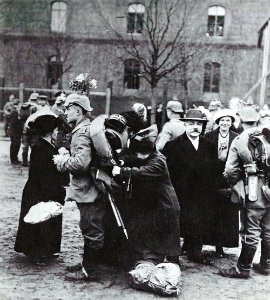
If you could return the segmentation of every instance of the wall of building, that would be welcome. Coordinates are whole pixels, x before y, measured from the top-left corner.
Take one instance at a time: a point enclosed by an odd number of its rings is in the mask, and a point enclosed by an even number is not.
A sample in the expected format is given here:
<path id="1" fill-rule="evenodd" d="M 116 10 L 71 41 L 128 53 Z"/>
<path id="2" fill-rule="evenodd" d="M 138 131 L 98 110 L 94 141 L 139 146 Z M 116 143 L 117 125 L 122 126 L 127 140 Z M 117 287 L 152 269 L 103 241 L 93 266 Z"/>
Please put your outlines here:
<path id="1" fill-rule="evenodd" d="M 261 27 L 269 17 L 270 0 L 208 0 L 204 1 L 188 0 L 194 6 L 187 20 L 186 34 L 187 40 L 206 45 L 205 51 L 196 70 L 192 75 L 188 86 L 189 90 L 189 102 L 204 101 L 208 102 L 216 96 L 225 103 L 233 96 L 242 97 L 259 79 L 261 71 L 261 60 L 262 50 L 257 48 L 258 32 Z M 126 90 L 123 86 L 123 77 L 124 67 L 120 51 L 111 39 L 104 19 L 120 32 L 126 33 L 126 24 L 127 4 L 135 1 L 107 0 L 94 1 L 84 0 L 68 0 L 67 30 L 65 35 L 75 42 L 68 45 L 68 59 L 64 65 L 70 69 L 63 75 L 63 87 L 67 88 L 71 77 L 83 72 L 91 70 L 98 83 L 98 91 L 105 91 L 108 81 L 113 81 L 113 94 L 118 104 L 112 106 L 113 111 L 124 108 L 126 102 L 130 104 L 136 101 L 142 101 L 148 104 L 150 96 L 150 88 L 148 83 L 141 78 L 140 90 Z M 2 72 L 4 76 L 6 86 L 18 86 L 20 82 L 24 82 L 27 87 L 46 87 L 46 70 L 47 56 L 53 54 L 53 39 L 50 39 L 50 15 L 51 1 L 45 0 L 13 0 L 12 17 L 21 16 L 21 20 L 10 20 L 4 23 L 7 27 L 6 33 L 10 34 L 13 25 L 16 29 L 16 35 L 5 35 L 0 46 L 0 53 L 2 60 Z M 212 5 L 220 5 L 226 8 L 224 37 L 207 37 L 207 8 Z M 215 61 L 221 64 L 220 92 L 216 94 L 203 92 L 204 63 L 208 61 Z M 162 101 L 165 85 L 168 84 L 168 93 L 170 97 L 176 94 L 181 98 L 185 94 L 182 85 L 169 79 L 166 83 L 163 79 L 158 86 L 158 101 Z M 23 25 L 20 33 L 17 21 L 21 21 Z M 254 99 L 259 98 L 257 89 L 253 94 Z M 180 23 L 174 22 L 175 29 Z M 138 1 L 145 4 L 148 0 Z M 39 57 L 33 52 L 39 52 Z M 178 15 L 175 20 L 180 20 Z M 6 1 L 2 0 L 0 5 Z M 3 16 L 0 20 L 3 23 Z"/>

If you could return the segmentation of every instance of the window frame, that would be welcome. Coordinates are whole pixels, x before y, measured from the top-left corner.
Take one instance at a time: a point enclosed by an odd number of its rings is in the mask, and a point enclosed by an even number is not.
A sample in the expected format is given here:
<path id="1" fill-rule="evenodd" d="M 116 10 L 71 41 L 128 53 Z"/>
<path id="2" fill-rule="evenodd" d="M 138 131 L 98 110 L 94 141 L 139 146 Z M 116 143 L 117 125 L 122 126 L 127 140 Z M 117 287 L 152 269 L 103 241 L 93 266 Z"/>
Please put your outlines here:
<path id="1" fill-rule="evenodd" d="M 66 31 L 67 15 L 68 7 L 68 3 L 65 1 L 53 1 L 52 3 L 51 1 L 50 20 L 50 31 L 54 33 L 65 33 Z M 58 8 L 54 9 L 54 5 L 56 5 L 57 4 L 63 4 L 65 5 L 65 9 L 62 9 L 62 10 Z M 62 16 L 60 18 L 59 16 L 62 12 L 64 15 L 64 20 L 59 22 L 53 20 L 61 20 Z M 55 15 L 56 13 L 56 17 Z"/>
<path id="2" fill-rule="evenodd" d="M 139 60 L 138 60 L 134 58 L 129 58 L 124 61 L 124 79 L 123 86 L 124 84 L 124 89 L 133 90 L 139 90 L 140 88 L 140 64 Z"/>
<path id="3" fill-rule="evenodd" d="M 221 64 L 217 62 L 206 62 L 204 65 L 204 71 L 203 88 L 203 92 L 206 93 L 219 93 L 220 91 L 221 71 Z"/>
<path id="4" fill-rule="evenodd" d="M 209 7 L 208 6 L 207 15 L 207 36 L 208 36 L 212 38 L 222 38 L 224 37 L 225 21 L 226 13 L 226 9 L 224 6 L 218 5 L 213 5 Z M 223 24 L 221 25 L 222 29 L 221 28 L 221 33 L 218 32 L 219 28 L 218 30 L 219 23 Z M 215 10 L 217 11 L 214 13 L 210 11 L 214 11 Z M 211 26 L 213 29 L 210 30 Z M 212 17 L 212 19 L 214 20 L 210 21 Z"/>
<path id="5" fill-rule="evenodd" d="M 50 86 L 52 86 L 58 83 L 60 78 L 63 76 L 63 62 L 62 58 L 56 55 L 50 55 L 47 60 L 47 73 L 46 71 L 47 84 Z M 53 75 L 57 75 L 55 76 L 49 76 L 50 74 Z M 55 81 L 53 84 L 52 80 L 55 79 Z"/>
<path id="6" fill-rule="evenodd" d="M 136 34 L 141 35 L 143 30 L 144 25 L 145 9 L 145 5 L 140 3 L 133 3 L 128 5 L 127 18 L 127 33 L 130 34 Z"/>

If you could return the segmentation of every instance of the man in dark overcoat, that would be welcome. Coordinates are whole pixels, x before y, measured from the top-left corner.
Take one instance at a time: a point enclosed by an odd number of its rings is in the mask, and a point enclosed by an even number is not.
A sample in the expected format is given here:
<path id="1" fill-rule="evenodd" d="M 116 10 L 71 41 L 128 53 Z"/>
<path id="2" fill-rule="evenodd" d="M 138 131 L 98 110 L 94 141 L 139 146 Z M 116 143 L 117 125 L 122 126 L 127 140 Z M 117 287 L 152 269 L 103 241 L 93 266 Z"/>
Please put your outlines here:
<path id="1" fill-rule="evenodd" d="M 196 109 L 191 109 L 186 112 L 186 117 L 182 119 L 185 122 L 186 132 L 175 139 L 167 143 L 164 148 L 163 152 L 167 159 L 170 176 L 178 198 L 181 210 L 180 213 L 180 232 L 182 237 L 184 237 L 185 246 L 187 251 L 188 259 L 195 262 L 207 264 L 211 263 L 207 258 L 202 255 L 202 245 L 203 236 L 208 233 L 211 216 L 209 209 L 215 186 L 215 164 L 214 145 L 208 140 L 201 136 L 203 128 L 207 121 L 202 112 Z"/>

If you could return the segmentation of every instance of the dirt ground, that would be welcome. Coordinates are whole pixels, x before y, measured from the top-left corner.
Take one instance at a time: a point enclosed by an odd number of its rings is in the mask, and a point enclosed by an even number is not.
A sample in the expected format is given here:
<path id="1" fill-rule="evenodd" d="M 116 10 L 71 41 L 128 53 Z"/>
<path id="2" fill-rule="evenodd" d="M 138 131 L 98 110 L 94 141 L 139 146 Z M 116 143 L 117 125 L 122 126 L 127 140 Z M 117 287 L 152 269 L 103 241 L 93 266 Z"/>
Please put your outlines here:
<path id="1" fill-rule="evenodd" d="M 79 215 L 75 203 L 71 202 L 66 203 L 63 214 L 63 227 L 62 250 L 59 258 L 55 259 L 52 263 L 45 267 L 32 265 L 23 255 L 16 253 L 13 249 L 18 223 L 22 191 L 28 176 L 28 168 L 9 165 L 9 147 L 10 143 L 8 138 L 3 138 L 3 126 L 0 122 L 0 201 L 1 205 L 0 216 L 0 294 L 0 300 L 11 299 L 76 299 L 133 299 L 158 299 L 163 298 L 146 292 L 134 290 L 126 283 L 124 273 L 119 270 L 103 267 L 96 281 L 88 282 L 72 282 L 65 279 L 65 265 L 80 261 L 82 250 L 82 239 L 78 225 Z M 204 300 L 209 299 L 231 299 L 248 300 L 255 299 L 260 300 L 269 299 L 270 287 L 270 277 L 252 273 L 252 277 L 248 280 L 223 278 L 217 274 L 219 268 L 233 266 L 236 262 L 241 248 L 233 249 L 225 249 L 227 257 L 220 259 L 214 257 L 214 247 L 203 247 L 214 260 L 214 266 L 203 266 L 188 262 L 186 257 L 181 257 L 181 267 L 182 275 L 181 292 L 177 299 L 189 300 L 194 299 Z M 259 261 L 259 253 L 257 253 L 254 261 Z"/>

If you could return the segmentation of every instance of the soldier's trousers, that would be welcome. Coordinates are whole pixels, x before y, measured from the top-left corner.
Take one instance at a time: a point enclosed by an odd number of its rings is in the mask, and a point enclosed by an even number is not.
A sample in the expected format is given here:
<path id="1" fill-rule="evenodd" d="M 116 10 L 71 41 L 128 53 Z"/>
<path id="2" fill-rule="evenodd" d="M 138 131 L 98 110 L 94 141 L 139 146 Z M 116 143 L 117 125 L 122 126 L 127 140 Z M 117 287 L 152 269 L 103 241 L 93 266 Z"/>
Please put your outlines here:
<path id="1" fill-rule="evenodd" d="M 85 267 L 86 271 L 90 269 L 93 265 L 97 263 L 102 249 L 104 244 L 104 228 L 103 221 L 105 213 L 105 198 L 98 198 L 95 202 L 91 203 L 77 203 L 78 208 L 80 212 L 80 228 L 82 232 L 84 239 L 84 243 L 83 266 Z"/>
<path id="2" fill-rule="evenodd" d="M 20 148 L 21 140 L 21 136 L 14 135 L 10 137 L 11 141 L 10 148 L 10 157 L 11 163 L 13 162 L 17 162 L 18 160 L 18 153 Z"/>
<path id="3" fill-rule="evenodd" d="M 254 248 L 256 248 L 261 238 L 266 244 L 270 245 L 270 206 L 265 208 L 246 208 L 246 210 L 241 212 L 241 219 L 242 227 L 240 231 L 242 239 L 242 243 L 249 245 Z"/>

